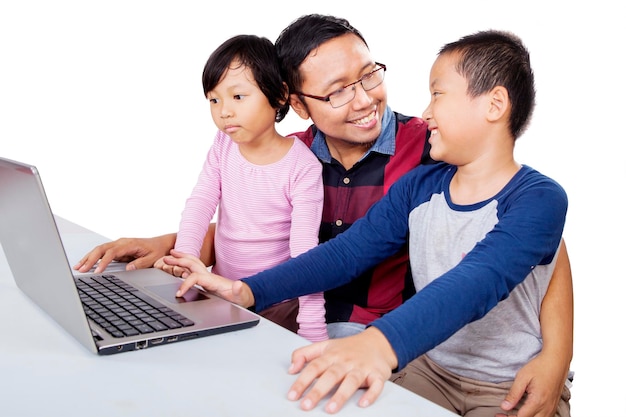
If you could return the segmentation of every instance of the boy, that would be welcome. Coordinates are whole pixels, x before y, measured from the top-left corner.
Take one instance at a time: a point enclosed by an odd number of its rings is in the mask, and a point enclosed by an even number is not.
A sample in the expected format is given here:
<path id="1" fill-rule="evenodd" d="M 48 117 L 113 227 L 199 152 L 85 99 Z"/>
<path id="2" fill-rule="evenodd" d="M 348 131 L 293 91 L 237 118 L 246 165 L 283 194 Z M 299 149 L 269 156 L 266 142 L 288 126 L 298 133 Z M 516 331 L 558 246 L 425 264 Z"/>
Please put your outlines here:
<path id="1" fill-rule="evenodd" d="M 443 47 L 431 70 L 431 103 L 423 114 L 431 132 L 431 157 L 444 163 L 416 168 L 395 183 L 386 196 L 348 230 L 332 240 L 280 266 L 234 283 L 208 273 L 199 260 L 173 252 L 166 262 L 192 271 L 181 287 L 181 293 L 196 283 L 244 306 L 262 308 L 284 299 L 329 288 L 346 282 L 393 253 L 408 240 L 416 295 L 356 336 L 311 345 L 293 352 L 291 373 L 302 371 L 288 396 L 297 400 L 316 379 L 314 386 L 304 396 L 301 406 L 309 410 L 336 385 L 340 385 L 325 409 L 335 413 L 360 386 L 369 387 L 359 403 L 366 406 L 376 399 L 393 368 L 402 368 L 420 355 L 428 354 L 410 365 L 408 381 L 422 383 L 431 377 L 452 394 L 441 396 L 440 404 L 460 414 L 470 416 L 490 416 L 503 411 L 498 407 L 520 368 L 543 350 L 539 313 L 558 254 L 567 206 L 567 196 L 558 184 L 529 167 L 518 164 L 513 157 L 514 142 L 526 128 L 534 107 L 534 79 L 527 50 L 514 35 L 490 30 L 471 35 Z M 558 416 L 569 416 L 569 392 L 564 385 Z M 562 304 L 562 315 L 572 317 L 572 302 Z M 468 385 L 472 395 L 464 394 Z M 297 272 L 299 280 L 290 279 Z"/>

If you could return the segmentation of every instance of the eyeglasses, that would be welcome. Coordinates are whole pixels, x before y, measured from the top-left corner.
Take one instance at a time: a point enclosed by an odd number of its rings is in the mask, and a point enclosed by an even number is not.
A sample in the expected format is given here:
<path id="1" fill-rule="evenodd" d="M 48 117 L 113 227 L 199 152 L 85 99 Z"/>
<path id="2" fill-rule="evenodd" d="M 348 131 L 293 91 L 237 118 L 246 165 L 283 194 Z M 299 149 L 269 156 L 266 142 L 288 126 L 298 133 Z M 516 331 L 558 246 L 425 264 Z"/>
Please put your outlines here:
<path id="1" fill-rule="evenodd" d="M 356 94 L 356 85 L 360 83 L 364 90 L 367 91 L 374 89 L 383 82 L 386 70 L 386 65 L 376 62 L 374 63 L 378 66 L 374 70 L 364 75 L 358 80 L 346 85 L 335 91 L 325 96 L 319 96 L 297 92 L 298 95 L 328 102 L 334 109 L 345 105 L 354 99 Z"/>

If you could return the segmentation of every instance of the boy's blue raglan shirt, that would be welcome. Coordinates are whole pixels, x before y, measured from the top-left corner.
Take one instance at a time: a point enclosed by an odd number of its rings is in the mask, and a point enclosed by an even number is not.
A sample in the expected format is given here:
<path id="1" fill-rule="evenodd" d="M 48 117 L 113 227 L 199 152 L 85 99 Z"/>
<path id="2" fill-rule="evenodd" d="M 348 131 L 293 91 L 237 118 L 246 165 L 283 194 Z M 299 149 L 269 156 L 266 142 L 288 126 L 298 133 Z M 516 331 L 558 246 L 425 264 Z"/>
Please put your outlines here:
<path id="1" fill-rule="evenodd" d="M 398 357 L 398 368 L 444 341 L 466 324 L 481 318 L 509 294 L 530 272 L 534 266 L 550 263 L 555 255 L 561 239 L 567 208 L 567 196 L 557 182 L 524 165 L 508 184 L 493 198 L 474 206 L 478 207 L 496 200 L 498 220 L 494 227 L 456 266 L 427 285 L 400 307 L 372 323 L 386 336 Z M 388 194 L 371 208 L 366 215 L 344 233 L 292 260 L 244 280 L 251 288 L 259 311 L 275 303 L 302 295 L 330 289 L 344 284 L 359 274 L 397 252 L 409 237 L 409 217 L 416 208 L 429 203 L 434 195 L 445 195 L 448 200 L 449 182 L 457 168 L 444 163 L 440 164 L 419 166 L 398 180 L 389 190 Z M 412 252 L 411 259 L 421 254 Z"/>

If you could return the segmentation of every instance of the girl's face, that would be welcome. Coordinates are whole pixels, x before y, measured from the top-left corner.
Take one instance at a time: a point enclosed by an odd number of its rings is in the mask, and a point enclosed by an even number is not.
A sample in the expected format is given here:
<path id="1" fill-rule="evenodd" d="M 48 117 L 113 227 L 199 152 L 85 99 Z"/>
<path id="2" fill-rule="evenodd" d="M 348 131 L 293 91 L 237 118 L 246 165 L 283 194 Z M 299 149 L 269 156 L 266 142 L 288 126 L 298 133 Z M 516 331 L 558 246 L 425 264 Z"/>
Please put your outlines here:
<path id="1" fill-rule="evenodd" d="M 251 143 L 264 137 L 268 134 L 274 135 L 276 110 L 270 104 L 267 98 L 259 88 L 249 68 L 242 65 L 237 61 L 233 61 L 215 88 L 207 93 L 207 98 L 210 103 L 211 114 L 214 122 L 218 129 L 230 136 L 233 141 L 239 144 Z"/>

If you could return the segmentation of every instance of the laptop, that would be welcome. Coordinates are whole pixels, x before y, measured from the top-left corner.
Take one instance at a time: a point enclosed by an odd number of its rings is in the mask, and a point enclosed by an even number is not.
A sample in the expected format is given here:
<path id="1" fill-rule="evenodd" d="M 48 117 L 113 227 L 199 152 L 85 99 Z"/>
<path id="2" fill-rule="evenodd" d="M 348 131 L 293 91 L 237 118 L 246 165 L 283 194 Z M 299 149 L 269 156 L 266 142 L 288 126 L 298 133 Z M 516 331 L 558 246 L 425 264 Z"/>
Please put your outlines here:
<path id="1" fill-rule="evenodd" d="M 246 309 L 194 287 L 182 299 L 174 296 L 182 280 L 156 268 L 131 271 L 120 270 L 108 271 L 98 275 L 73 273 L 38 171 L 35 166 L 0 157 L 0 241 L 17 286 L 37 305 L 90 351 L 102 355 L 138 350 L 253 327 L 259 323 L 259 316 Z"/>

